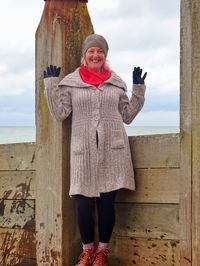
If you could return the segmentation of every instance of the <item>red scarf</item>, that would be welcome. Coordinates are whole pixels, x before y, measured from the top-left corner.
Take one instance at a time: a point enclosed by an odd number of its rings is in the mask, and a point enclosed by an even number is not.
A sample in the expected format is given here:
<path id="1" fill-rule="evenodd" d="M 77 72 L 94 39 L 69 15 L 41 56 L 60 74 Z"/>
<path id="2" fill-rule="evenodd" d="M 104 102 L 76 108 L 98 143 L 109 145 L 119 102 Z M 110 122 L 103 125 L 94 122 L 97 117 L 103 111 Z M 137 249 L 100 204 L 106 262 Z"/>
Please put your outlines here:
<path id="1" fill-rule="evenodd" d="M 98 88 L 100 84 L 101 84 L 105 81 L 109 79 L 111 75 L 111 71 L 109 70 L 104 70 L 100 72 L 97 72 L 90 70 L 82 64 L 81 63 L 80 70 L 80 75 L 83 81 L 86 83 L 93 85 Z"/>

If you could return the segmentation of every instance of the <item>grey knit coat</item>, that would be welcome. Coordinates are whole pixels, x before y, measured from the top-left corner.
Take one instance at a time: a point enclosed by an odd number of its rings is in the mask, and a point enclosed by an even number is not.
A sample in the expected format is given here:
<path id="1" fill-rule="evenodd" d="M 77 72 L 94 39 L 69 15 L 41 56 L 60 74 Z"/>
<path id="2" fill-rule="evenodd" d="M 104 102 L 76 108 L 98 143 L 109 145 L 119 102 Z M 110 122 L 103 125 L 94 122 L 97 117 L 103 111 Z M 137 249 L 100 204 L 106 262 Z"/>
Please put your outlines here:
<path id="1" fill-rule="evenodd" d="M 58 77 L 44 78 L 45 88 L 45 94 L 50 112 L 53 117 L 60 121 L 65 120 L 72 111 L 71 161 L 70 162 L 70 188 L 69 195 L 81 194 L 90 197 L 99 197 L 101 192 L 107 192 L 123 188 L 135 190 L 134 172 L 132 162 L 128 138 L 123 123 L 130 124 L 142 107 L 144 103 L 144 99 L 145 85 L 133 85 L 133 92 L 130 101 L 126 93 L 127 90 L 126 85 L 120 77 L 113 71 L 110 78 L 100 85 L 99 89 L 82 81 L 78 68 L 72 73 L 67 75 L 60 83 Z M 97 134 L 98 136 L 98 146 L 97 143 Z"/>

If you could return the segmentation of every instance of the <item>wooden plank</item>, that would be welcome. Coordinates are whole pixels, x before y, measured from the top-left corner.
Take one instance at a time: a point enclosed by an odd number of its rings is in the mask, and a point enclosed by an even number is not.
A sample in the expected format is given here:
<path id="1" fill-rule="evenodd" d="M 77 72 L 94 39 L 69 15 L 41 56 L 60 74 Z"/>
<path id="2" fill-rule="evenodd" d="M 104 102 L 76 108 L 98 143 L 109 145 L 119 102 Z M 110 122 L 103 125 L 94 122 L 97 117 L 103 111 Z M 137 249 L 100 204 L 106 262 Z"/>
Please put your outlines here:
<path id="1" fill-rule="evenodd" d="M 5 266 L 18 266 L 16 265 L 23 266 L 32 266 L 36 265 L 36 253 L 35 242 L 36 244 L 35 237 L 35 232 L 30 230 L 16 229 L 0 229 L 0 265 Z"/>
<path id="2" fill-rule="evenodd" d="M 117 194 L 116 202 L 124 202 L 147 203 L 179 203 L 180 185 L 180 168 L 162 168 L 160 169 L 136 169 L 135 173 L 136 187 L 136 191 L 123 190 L 119 191 L 118 196 Z"/>
<path id="3" fill-rule="evenodd" d="M 179 239 L 180 235 L 179 210 L 179 205 L 175 204 L 126 204 L 116 203 L 116 225 L 114 229 L 113 234 L 120 236 L 140 237 L 148 239 L 148 238 L 167 239 Z"/>
<path id="4" fill-rule="evenodd" d="M 15 228 L 34 229 L 35 227 L 35 201 L 33 200 L 1 200 L 0 203 L 0 228 Z"/>
<path id="5" fill-rule="evenodd" d="M 0 199 L 35 199 L 35 171 L 0 171 Z"/>
<path id="6" fill-rule="evenodd" d="M 192 100 L 191 103 L 189 102 L 187 107 L 191 109 L 192 138 L 191 142 L 192 156 L 192 167 L 191 171 L 192 175 L 192 213 L 192 266 L 199 266 L 200 260 L 200 91 L 199 87 L 200 81 L 200 0 L 190 0 L 192 1 L 187 1 L 189 5 L 189 16 L 191 25 L 190 32 L 187 36 L 191 41 L 192 47 L 189 54 L 192 68 L 192 72 L 189 78 L 191 82 L 191 96 Z M 188 65 L 187 71 L 189 67 Z"/>
<path id="7" fill-rule="evenodd" d="M 180 162 L 181 179 L 180 188 L 180 203 L 181 237 L 184 241 L 181 241 L 181 266 L 187 266 L 191 265 L 192 258 L 191 249 L 192 251 L 191 234 L 192 230 L 191 225 L 191 214 L 192 216 L 191 207 L 192 203 L 191 199 L 192 169 L 192 111 L 193 107 L 192 98 L 192 81 L 193 79 L 192 74 L 193 64 L 192 59 L 193 55 L 192 38 L 192 19 L 191 21 L 192 12 L 191 8 L 193 0 L 181 0 L 181 37 L 180 54 L 181 58 L 180 75 L 180 85 L 181 89 L 180 94 Z M 192 265 L 198 266 L 199 262 L 199 256 L 196 257 L 196 263 L 193 259 Z"/>
<path id="8" fill-rule="evenodd" d="M 130 146 L 134 165 L 134 168 L 156 168 L 179 167 L 179 134 L 166 134 L 164 135 L 139 136 L 133 137 L 134 136 L 129 137 Z"/>
<path id="9" fill-rule="evenodd" d="M 35 143 L 17 143 L 15 144 L 1 144 L 0 147 L 0 170 L 34 170 L 35 168 Z"/>
<path id="10" fill-rule="evenodd" d="M 129 266 L 133 265 L 142 266 L 176 266 L 180 265 L 180 245 L 179 241 L 173 240 L 163 240 L 141 239 L 130 237 L 113 236 L 110 244 L 111 250 L 110 258 L 109 263 L 110 266 Z"/>

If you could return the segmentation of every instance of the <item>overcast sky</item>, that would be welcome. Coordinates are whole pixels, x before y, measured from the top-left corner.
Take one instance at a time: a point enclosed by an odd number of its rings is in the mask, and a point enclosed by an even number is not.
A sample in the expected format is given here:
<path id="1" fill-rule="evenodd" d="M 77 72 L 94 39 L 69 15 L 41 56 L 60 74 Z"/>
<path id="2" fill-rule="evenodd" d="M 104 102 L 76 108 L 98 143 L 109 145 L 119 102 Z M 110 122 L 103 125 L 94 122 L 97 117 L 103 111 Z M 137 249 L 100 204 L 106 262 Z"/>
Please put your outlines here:
<path id="1" fill-rule="evenodd" d="M 110 47 L 108 58 L 112 69 L 120 75 L 125 81 L 128 87 L 128 94 L 130 95 L 132 87 L 132 71 L 134 66 L 141 66 L 148 74 L 146 81 L 147 88 L 145 105 L 138 117 L 134 120 L 133 125 L 142 126 L 166 126 L 179 126 L 179 34 L 180 0 L 174 0 L 89 0 L 88 7 L 93 24 L 95 32 L 106 37 Z M 40 20 L 45 2 L 42 0 L 5 0 L 7 1 L 0 0 L 0 30 L 1 34 L 0 49 L 0 126 L 35 126 L 35 86 L 34 82 L 35 78 L 34 62 L 35 40 L 35 32 Z"/>

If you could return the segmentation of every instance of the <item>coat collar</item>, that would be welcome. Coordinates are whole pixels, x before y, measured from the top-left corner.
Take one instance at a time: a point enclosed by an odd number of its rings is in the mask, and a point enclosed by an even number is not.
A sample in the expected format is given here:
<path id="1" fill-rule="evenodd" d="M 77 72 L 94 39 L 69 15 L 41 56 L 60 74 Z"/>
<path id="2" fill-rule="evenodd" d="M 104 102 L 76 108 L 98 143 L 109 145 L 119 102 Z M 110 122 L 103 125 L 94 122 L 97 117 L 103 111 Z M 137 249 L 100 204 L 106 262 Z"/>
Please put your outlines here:
<path id="1" fill-rule="evenodd" d="M 77 68 L 74 72 L 71 73 L 66 76 L 60 81 L 59 86 L 65 86 L 76 87 L 83 88 L 89 87 L 93 86 L 82 81 L 81 76 L 80 78 L 79 69 L 81 68 Z M 127 87 L 124 81 L 113 71 L 111 71 L 111 77 L 103 83 L 113 85 L 120 88 L 125 91 L 127 91 Z"/>

